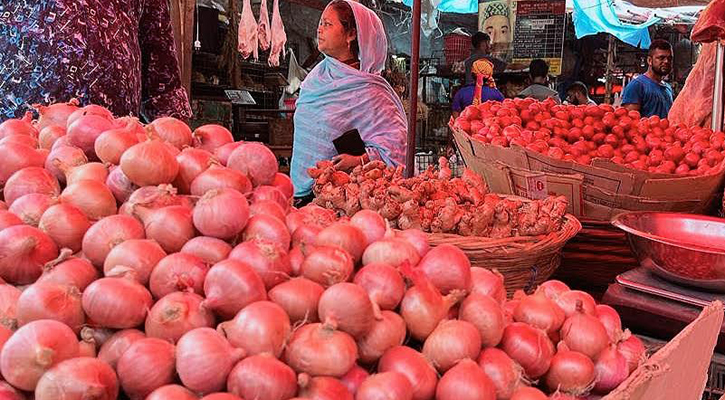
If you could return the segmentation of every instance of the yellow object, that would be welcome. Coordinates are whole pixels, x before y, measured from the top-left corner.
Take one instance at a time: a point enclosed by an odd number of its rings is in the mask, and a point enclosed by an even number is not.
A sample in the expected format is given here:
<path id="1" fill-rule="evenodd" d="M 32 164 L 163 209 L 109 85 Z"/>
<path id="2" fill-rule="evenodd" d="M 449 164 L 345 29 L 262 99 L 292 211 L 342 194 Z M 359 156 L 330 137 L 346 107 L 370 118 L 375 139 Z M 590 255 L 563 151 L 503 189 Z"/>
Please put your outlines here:
<path id="1" fill-rule="evenodd" d="M 492 76 L 494 69 L 493 63 L 483 57 L 473 63 L 471 71 L 476 77 L 476 84 L 474 94 L 473 105 L 477 105 L 481 103 L 481 96 L 482 88 L 484 84 L 491 88 L 496 88 L 495 82 Z"/>

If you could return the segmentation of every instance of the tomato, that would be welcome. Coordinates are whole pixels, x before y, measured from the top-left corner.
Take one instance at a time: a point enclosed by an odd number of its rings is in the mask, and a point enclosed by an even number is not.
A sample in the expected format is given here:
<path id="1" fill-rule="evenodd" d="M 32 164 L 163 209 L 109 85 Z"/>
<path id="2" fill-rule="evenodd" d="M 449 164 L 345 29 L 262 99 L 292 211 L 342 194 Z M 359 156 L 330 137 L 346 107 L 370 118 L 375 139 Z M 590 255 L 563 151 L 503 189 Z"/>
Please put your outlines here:
<path id="1" fill-rule="evenodd" d="M 525 148 L 528 143 L 526 141 L 519 137 L 517 137 L 510 140 L 510 145 L 515 145 L 520 146 Z"/>
<path id="2" fill-rule="evenodd" d="M 645 138 L 646 143 L 649 148 L 651 149 L 655 149 L 659 148 L 662 143 L 661 139 L 652 134 L 648 134 Z"/>
<path id="3" fill-rule="evenodd" d="M 716 166 L 723 160 L 723 156 L 721 152 L 717 150 L 713 149 L 707 151 L 706 156 L 706 157 L 709 162 L 710 166 Z"/>
<path id="4" fill-rule="evenodd" d="M 607 127 L 602 121 L 596 121 L 593 126 L 596 132 L 605 132 L 605 131 Z"/>
<path id="5" fill-rule="evenodd" d="M 491 144 L 500 146 L 507 147 L 509 143 L 508 144 L 508 140 L 504 137 L 499 136 L 497 137 L 496 137 L 491 140 Z"/>
<path id="6" fill-rule="evenodd" d="M 626 144 L 620 147 L 621 150 L 625 155 L 630 152 L 635 150 L 635 146 L 634 146 L 630 144 Z"/>
<path id="7" fill-rule="evenodd" d="M 642 170 L 647 170 L 647 166 L 645 162 L 641 160 L 637 160 L 631 163 L 632 167 L 632 168 Z"/>
<path id="8" fill-rule="evenodd" d="M 477 132 L 483 128 L 484 126 L 483 122 L 480 120 L 472 120 L 470 125 L 471 132 Z"/>
<path id="9" fill-rule="evenodd" d="M 625 133 L 624 128 L 618 125 L 611 128 L 612 135 L 613 133 L 616 137 L 623 138 L 625 137 Z"/>
<path id="10" fill-rule="evenodd" d="M 534 121 L 535 121 L 541 124 L 546 119 L 543 114 L 539 113 L 534 115 Z"/>
<path id="11" fill-rule="evenodd" d="M 599 145 L 604 144 L 605 140 L 607 135 L 603 133 L 597 133 L 592 137 L 592 141 Z"/>
<path id="12" fill-rule="evenodd" d="M 666 119 L 661 119 L 659 123 L 659 127 L 662 129 L 667 129 L 669 126 L 669 121 Z"/>
<path id="13" fill-rule="evenodd" d="M 565 154 L 563 149 L 556 147 L 550 147 L 548 151 L 548 156 L 553 158 L 556 159 L 560 160 L 564 159 Z"/>
<path id="14" fill-rule="evenodd" d="M 522 110 L 520 114 L 522 121 L 526 121 L 529 122 L 533 120 L 533 115 L 531 111 L 527 110 Z"/>
<path id="15" fill-rule="evenodd" d="M 553 119 L 550 118 L 543 121 L 543 126 L 547 128 L 547 129 L 554 130 L 557 126 L 557 120 Z"/>
<path id="16" fill-rule="evenodd" d="M 565 111 L 558 111 L 554 113 L 555 117 L 556 118 L 560 120 L 567 121 L 569 120 L 569 113 Z"/>
<path id="17" fill-rule="evenodd" d="M 532 142 L 534 138 L 533 136 L 533 132 L 528 130 L 525 130 L 521 132 L 521 137 L 526 143 L 530 143 Z"/>
<path id="18" fill-rule="evenodd" d="M 585 109 L 585 114 L 590 117 L 596 117 L 600 115 L 600 109 L 598 106 L 594 105 L 587 105 Z"/>
<path id="19" fill-rule="evenodd" d="M 575 161 L 575 156 L 572 154 L 568 153 L 564 155 L 563 160 L 566 161 Z"/>
<path id="20" fill-rule="evenodd" d="M 665 134 L 664 138 L 663 139 L 664 142 L 670 144 L 675 142 L 675 140 L 674 136 Z"/>
<path id="21" fill-rule="evenodd" d="M 583 133 L 581 129 L 577 128 L 571 128 L 566 135 L 567 140 L 571 143 L 575 142 L 579 140 L 583 137 Z"/>
<path id="22" fill-rule="evenodd" d="M 596 120 L 591 116 L 586 116 L 583 120 L 585 125 L 592 125 L 594 124 Z"/>
<path id="23" fill-rule="evenodd" d="M 614 155 L 614 149 L 612 145 L 608 144 L 605 144 L 598 147 L 598 156 L 604 158 L 612 158 Z"/>
<path id="24" fill-rule="evenodd" d="M 595 129 L 591 125 L 587 125 L 582 128 L 582 136 L 586 139 L 591 141 L 595 134 Z"/>
<path id="25" fill-rule="evenodd" d="M 620 156 L 615 156 L 610 160 L 613 162 L 617 164 L 624 164 L 624 159 Z"/>
<path id="26" fill-rule="evenodd" d="M 534 121 L 530 121 L 525 124 L 526 129 L 535 130 L 539 130 L 541 126 L 540 125 L 540 124 Z"/>
<path id="27" fill-rule="evenodd" d="M 547 141 L 550 139 L 550 135 L 544 132 L 540 131 L 536 130 L 538 131 L 533 131 L 534 133 L 534 139 L 537 140 L 542 140 Z"/>
<path id="28" fill-rule="evenodd" d="M 586 141 L 581 140 L 574 143 L 571 147 L 571 153 L 577 157 L 588 153 L 590 150 L 587 145 Z"/>
<path id="29" fill-rule="evenodd" d="M 705 175 L 709 173 L 711 169 L 710 166 L 706 165 L 701 165 L 703 166 L 698 166 L 697 170 L 696 168 L 697 174 L 698 175 Z"/>
<path id="30" fill-rule="evenodd" d="M 572 123 L 572 125 L 578 128 L 583 128 L 585 125 L 584 121 L 582 119 L 576 118 L 578 119 L 573 119 L 571 123 Z"/>
<path id="31" fill-rule="evenodd" d="M 502 134 L 504 137 L 508 137 L 508 138 L 520 136 L 522 131 L 518 126 L 508 125 L 510 126 L 507 126 L 503 129 Z"/>
<path id="32" fill-rule="evenodd" d="M 454 124 L 454 128 L 455 127 L 464 131 L 470 134 L 471 132 L 470 127 L 471 129 L 471 125 L 470 123 L 467 119 L 463 118 L 458 118 Z"/>
<path id="33" fill-rule="evenodd" d="M 615 115 L 611 113 L 606 113 L 602 119 L 602 124 L 603 122 L 605 126 L 610 128 L 616 125 L 617 125 L 617 121 Z"/>
<path id="34" fill-rule="evenodd" d="M 649 157 L 648 164 L 650 166 L 658 166 L 664 162 L 665 161 L 664 154 L 661 150 L 653 150 L 649 153 Z"/>
<path id="35" fill-rule="evenodd" d="M 670 160 L 679 163 L 682 161 L 685 156 L 685 151 L 679 146 L 671 146 L 666 149 L 664 153 L 665 160 Z"/>
<path id="36" fill-rule="evenodd" d="M 495 112 L 495 115 L 498 117 L 502 117 L 509 116 L 510 114 L 510 112 L 506 109 L 502 108 Z"/>
<path id="37" fill-rule="evenodd" d="M 641 117 L 639 111 L 635 110 L 629 110 L 627 114 L 629 118 L 633 119 L 634 120 L 639 120 Z"/>
<path id="38" fill-rule="evenodd" d="M 683 143 L 688 141 L 691 135 L 689 130 L 686 128 L 678 128 L 675 132 L 675 138 Z"/>
<path id="39" fill-rule="evenodd" d="M 628 113 L 628 110 L 620 107 L 614 110 L 614 114 L 619 118 L 625 117 Z"/>
<path id="40" fill-rule="evenodd" d="M 690 167 L 686 164 L 681 164 L 676 168 L 675 173 L 679 175 L 687 175 L 690 171 Z"/>
<path id="41" fill-rule="evenodd" d="M 614 111 L 614 107 L 608 104 L 602 104 L 597 107 L 601 108 L 599 109 L 605 112 L 612 112 Z"/>
<path id="42" fill-rule="evenodd" d="M 709 142 L 699 141 L 692 144 L 692 152 L 696 153 L 699 155 L 703 155 L 708 150 L 710 146 Z"/>
<path id="43" fill-rule="evenodd" d="M 696 168 L 700 159 L 700 158 L 699 154 L 693 152 L 689 152 L 685 155 L 684 160 L 685 164 L 686 164 L 691 168 Z"/>
<path id="44" fill-rule="evenodd" d="M 710 161 L 708 159 L 703 157 L 698 162 L 697 167 L 704 166 L 712 166 L 710 163 Z"/>
<path id="45" fill-rule="evenodd" d="M 618 137 L 616 135 L 612 134 L 608 134 L 605 138 L 605 143 L 611 145 L 612 147 L 616 147 L 619 145 L 620 141 Z"/>
<path id="46" fill-rule="evenodd" d="M 648 150 L 648 146 L 645 140 L 642 136 L 637 135 L 637 136 L 632 137 L 631 142 L 639 152 L 643 153 L 647 151 Z"/>
<path id="47" fill-rule="evenodd" d="M 674 173 L 676 169 L 676 165 L 674 162 L 670 161 L 666 161 L 656 168 L 656 172 L 661 173 L 668 174 L 672 174 Z"/>
<path id="48" fill-rule="evenodd" d="M 592 157 L 588 155 L 582 155 L 576 158 L 576 162 L 583 165 L 590 165 L 591 163 Z"/>

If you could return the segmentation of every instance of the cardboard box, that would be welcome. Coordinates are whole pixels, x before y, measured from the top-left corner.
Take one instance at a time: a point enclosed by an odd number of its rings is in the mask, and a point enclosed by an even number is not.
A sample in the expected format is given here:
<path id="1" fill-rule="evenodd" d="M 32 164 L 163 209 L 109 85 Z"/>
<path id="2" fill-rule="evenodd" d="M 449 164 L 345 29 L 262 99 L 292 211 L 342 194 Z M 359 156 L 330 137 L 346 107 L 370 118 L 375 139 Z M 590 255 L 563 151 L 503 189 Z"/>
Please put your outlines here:
<path id="1" fill-rule="evenodd" d="M 696 320 L 691 323 L 629 376 L 627 380 L 601 400 L 697 400 L 701 399 L 708 379 L 707 372 L 723 319 L 723 304 L 716 300 L 703 310 Z"/>
<path id="2" fill-rule="evenodd" d="M 671 175 L 657 174 L 630 169 L 603 159 L 595 159 L 591 165 L 584 165 L 558 160 L 517 146 L 505 147 L 487 144 L 471 139 L 465 132 L 454 131 L 453 136 L 467 167 L 483 176 L 492 191 L 505 194 L 513 194 L 530 198 L 539 198 L 548 194 L 566 196 L 570 203 L 569 212 L 578 217 L 594 220 L 609 220 L 618 213 L 635 210 L 703 213 L 709 208 L 713 200 L 721 193 L 723 180 L 725 176 L 725 163 L 721 164 L 716 174 L 693 177 L 675 177 Z"/>

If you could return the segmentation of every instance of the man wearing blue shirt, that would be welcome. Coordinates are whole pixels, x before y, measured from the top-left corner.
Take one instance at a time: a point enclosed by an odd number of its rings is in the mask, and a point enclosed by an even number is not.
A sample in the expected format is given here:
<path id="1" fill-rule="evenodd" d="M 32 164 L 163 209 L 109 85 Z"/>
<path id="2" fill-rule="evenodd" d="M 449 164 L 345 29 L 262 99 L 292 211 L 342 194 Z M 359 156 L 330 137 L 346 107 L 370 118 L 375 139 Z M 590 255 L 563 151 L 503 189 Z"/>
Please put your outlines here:
<path id="1" fill-rule="evenodd" d="M 648 68 L 647 72 L 630 82 L 624 89 L 622 101 L 623 107 L 629 110 L 637 110 L 643 118 L 656 115 L 666 119 L 673 102 L 673 92 L 671 86 L 662 79 L 672 71 L 673 55 L 671 44 L 664 40 L 658 39 L 652 42 L 647 56 Z"/>

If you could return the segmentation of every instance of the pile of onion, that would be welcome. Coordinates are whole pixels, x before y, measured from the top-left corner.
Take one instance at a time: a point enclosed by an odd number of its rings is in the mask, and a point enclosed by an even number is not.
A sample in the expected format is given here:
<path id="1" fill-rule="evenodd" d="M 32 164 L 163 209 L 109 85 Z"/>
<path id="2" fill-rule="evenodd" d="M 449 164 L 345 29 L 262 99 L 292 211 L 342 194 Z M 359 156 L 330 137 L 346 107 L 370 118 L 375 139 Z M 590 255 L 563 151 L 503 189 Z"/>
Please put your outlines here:
<path id="1" fill-rule="evenodd" d="M 203 285 L 210 267 L 201 259 L 191 254 L 181 253 L 173 253 L 161 259 L 153 269 L 149 279 L 149 288 L 154 297 L 158 299 L 176 291 L 191 291 L 200 295 L 204 294 Z"/>
<path id="2" fill-rule="evenodd" d="M 174 180 L 178 173 L 179 169 L 179 164 L 175 157 L 163 142 L 156 140 L 149 140 L 133 146 L 124 152 L 120 160 L 120 166 L 123 172 L 131 182 L 139 186 L 149 186 L 170 183 Z"/>
<path id="3" fill-rule="evenodd" d="M 315 376 L 325 376 L 340 377 L 344 375 L 353 367 L 358 356 L 357 347 L 354 340 L 349 334 L 336 330 L 331 326 L 318 323 L 304 325 L 296 330 L 287 344 L 284 357 L 286 364 L 293 368 L 298 374 L 303 372 Z"/>
<path id="4" fill-rule="evenodd" d="M 183 335 L 178 341 L 176 351 L 176 369 L 184 386 L 198 393 L 206 394 L 222 390 L 225 386 L 228 375 L 235 364 L 244 357 L 244 350 L 233 348 L 227 340 L 215 330 L 210 328 L 197 328 Z"/>
<path id="5" fill-rule="evenodd" d="M 240 172 L 248 176 L 255 187 L 262 185 L 269 185 L 273 183 L 275 176 L 278 171 L 278 165 L 276 157 L 272 151 L 267 147 L 260 143 L 248 142 L 250 143 L 244 143 L 235 149 L 229 157 L 227 162 L 227 166 Z"/>

